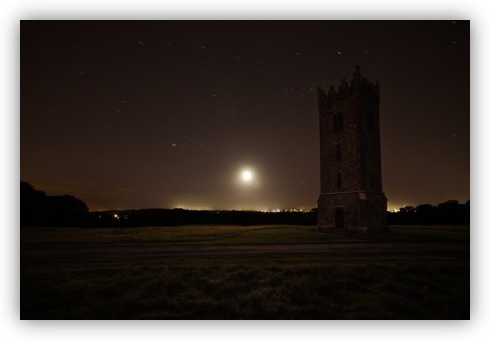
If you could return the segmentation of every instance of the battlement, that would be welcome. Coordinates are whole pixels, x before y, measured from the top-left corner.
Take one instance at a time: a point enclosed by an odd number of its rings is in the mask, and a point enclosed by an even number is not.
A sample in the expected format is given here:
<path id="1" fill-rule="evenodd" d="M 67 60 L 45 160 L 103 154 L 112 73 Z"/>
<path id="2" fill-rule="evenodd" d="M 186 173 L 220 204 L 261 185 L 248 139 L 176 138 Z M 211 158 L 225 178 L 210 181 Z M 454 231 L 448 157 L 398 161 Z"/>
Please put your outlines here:
<path id="1" fill-rule="evenodd" d="M 356 66 L 352 79 L 348 82 L 343 78 L 340 83 L 340 84 L 336 90 L 335 85 L 331 85 L 327 93 L 319 85 L 318 89 L 318 107 L 320 108 L 331 105 L 341 99 L 349 97 L 354 94 L 365 94 L 371 97 L 379 98 L 379 81 L 371 82 L 366 78 L 361 76 L 360 70 L 359 66 Z"/>

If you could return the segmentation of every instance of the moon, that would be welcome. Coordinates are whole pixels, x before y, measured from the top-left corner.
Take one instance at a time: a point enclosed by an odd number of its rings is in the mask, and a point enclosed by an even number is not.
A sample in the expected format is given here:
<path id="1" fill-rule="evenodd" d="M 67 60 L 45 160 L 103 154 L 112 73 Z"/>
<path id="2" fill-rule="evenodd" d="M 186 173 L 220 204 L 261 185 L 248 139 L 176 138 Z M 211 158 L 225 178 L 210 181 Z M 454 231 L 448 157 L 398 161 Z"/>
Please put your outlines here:
<path id="1" fill-rule="evenodd" d="M 242 172 L 241 176 L 243 181 L 248 182 L 252 180 L 253 176 L 252 172 L 248 170 L 246 170 Z"/>

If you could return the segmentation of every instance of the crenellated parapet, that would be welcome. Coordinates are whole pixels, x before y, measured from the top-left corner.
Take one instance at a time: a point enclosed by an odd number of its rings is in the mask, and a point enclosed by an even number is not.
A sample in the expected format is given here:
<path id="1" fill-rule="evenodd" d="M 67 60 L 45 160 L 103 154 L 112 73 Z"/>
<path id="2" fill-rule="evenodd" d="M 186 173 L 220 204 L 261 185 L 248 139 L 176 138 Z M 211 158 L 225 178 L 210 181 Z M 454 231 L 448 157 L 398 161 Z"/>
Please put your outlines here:
<path id="1" fill-rule="evenodd" d="M 364 95 L 370 98 L 379 98 L 380 87 L 378 81 L 374 82 L 369 81 L 367 78 L 361 76 L 360 69 L 357 65 L 352 78 L 349 83 L 345 78 L 341 80 L 337 89 L 334 84 L 330 86 L 328 92 L 325 92 L 321 86 L 318 87 L 318 107 L 321 112 L 323 108 L 328 107 L 342 99 L 355 95 Z"/>

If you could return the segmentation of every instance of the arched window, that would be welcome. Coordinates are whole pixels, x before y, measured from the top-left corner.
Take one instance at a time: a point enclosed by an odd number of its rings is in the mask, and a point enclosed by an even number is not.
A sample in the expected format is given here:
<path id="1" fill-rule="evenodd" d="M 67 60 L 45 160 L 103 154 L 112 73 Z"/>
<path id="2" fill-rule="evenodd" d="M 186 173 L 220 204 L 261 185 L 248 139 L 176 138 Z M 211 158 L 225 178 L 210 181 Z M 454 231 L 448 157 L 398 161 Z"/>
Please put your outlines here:
<path id="1" fill-rule="evenodd" d="M 341 172 L 337 173 L 337 188 L 340 189 L 342 185 L 341 180 L 341 173 L 339 173 Z"/>
<path id="2" fill-rule="evenodd" d="M 333 132 L 338 132 L 343 131 L 343 113 L 341 112 L 338 113 L 333 115 L 332 128 Z"/>
<path id="3" fill-rule="evenodd" d="M 337 144 L 336 147 L 336 159 L 337 161 L 341 160 L 341 148 L 340 144 Z"/>

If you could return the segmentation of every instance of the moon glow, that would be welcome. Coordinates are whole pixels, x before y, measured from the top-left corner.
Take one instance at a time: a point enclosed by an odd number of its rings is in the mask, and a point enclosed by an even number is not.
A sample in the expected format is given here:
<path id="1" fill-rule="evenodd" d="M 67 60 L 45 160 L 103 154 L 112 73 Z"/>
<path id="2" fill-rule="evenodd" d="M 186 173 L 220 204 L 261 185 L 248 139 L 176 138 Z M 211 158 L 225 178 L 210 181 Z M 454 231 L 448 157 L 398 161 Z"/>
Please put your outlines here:
<path id="1" fill-rule="evenodd" d="M 247 182 L 251 181 L 251 180 L 253 176 L 251 172 L 251 171 L 246 170 L 242 172 L 241 176 L 243 181 Z"/>

